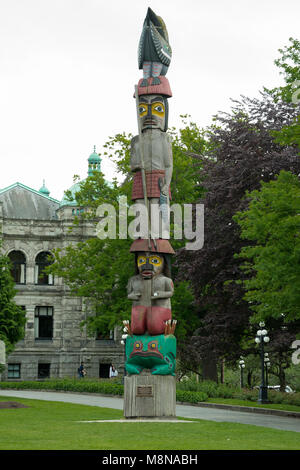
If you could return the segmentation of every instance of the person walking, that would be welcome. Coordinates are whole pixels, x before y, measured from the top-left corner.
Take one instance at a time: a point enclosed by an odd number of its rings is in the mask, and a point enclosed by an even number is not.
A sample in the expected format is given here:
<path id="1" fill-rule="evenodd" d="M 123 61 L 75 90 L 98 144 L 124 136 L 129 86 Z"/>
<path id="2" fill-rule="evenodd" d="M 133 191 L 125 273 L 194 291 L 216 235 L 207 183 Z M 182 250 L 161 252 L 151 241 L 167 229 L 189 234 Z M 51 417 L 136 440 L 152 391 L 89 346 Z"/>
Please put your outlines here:
<path id="1" fill-rule="evenodd" d="M 79 378 L 84 378 L 86 374 L 86 371 L 84 367 L 84 363 L 82 362 L 78 369 L 78 374 Z"/>
<path id="2" fill-rule="evenodd" d="M 109 376 L 110 378 L 115 377 L 118 375 L 118 371 L 115 368 L 113 364 L 112 363 L 110 367 Z"/>

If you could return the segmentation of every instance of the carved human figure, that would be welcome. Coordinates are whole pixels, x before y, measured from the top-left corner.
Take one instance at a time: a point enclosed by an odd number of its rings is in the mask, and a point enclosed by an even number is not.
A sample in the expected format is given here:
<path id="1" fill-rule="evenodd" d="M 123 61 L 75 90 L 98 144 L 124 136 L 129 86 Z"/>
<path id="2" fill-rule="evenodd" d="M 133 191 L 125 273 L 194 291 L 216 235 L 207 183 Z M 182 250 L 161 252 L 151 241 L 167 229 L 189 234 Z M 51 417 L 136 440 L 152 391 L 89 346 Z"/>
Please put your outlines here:
<path id="1" fill-rule="evenodd" d="M 165 322 L 172 319 L 171 308 L 171 298 L 173 294 L 174 288 L 172 280 L 164 274 L 164 269 L 167 267 L 163 256 L 155 253 L 147 252 L 137 254 L 137 262 L 138 274 L 130 278 L 127 286 L 128 296 L 133 302 L 131 316 L 131 330 L 134 335 L 141 335 L 147 333 L 151 335 L 156 335 L 163 334 L 165 329 Z"/>
<path id="2" fill-rule="evenodd" d="M 147 196 L 149 203 L 149 210 L 152 238 L 169 238 L 169 226 L 168 209 L 170 202 L 170 185 L 172 177 L 173 165 L 173 160 L 171 138 L 165 131 L 167 127 L 167 100 L 164 96 L 158 95 L 143 95 L 139 97 L 139 118 L 141 122 L 141 128 L 142 134 L 134 137 L 131 142 L 131 169 L 134 173 L 132 196 L 135 203 L 144 204 L 144 196 L 141 170 L 145 169 L 145 175 L 147 191 Z M 158 218 L 158 209 L 155 213 L 151 208 L 154 203 L 158 208 L 166 205 L 162 210 L 162 217 Z M 156 215 L 151 217 L 151 213 Z"/>

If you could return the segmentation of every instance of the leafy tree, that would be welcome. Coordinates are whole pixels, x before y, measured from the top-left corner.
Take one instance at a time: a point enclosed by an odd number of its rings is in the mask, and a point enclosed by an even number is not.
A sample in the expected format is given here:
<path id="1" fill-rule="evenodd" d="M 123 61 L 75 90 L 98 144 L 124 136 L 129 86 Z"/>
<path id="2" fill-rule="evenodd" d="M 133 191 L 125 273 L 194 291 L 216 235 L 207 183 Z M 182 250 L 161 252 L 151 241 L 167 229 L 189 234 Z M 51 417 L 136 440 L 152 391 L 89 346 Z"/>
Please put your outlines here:
<path id="1" fill-rule="evenodd" d="M 203 162 L 200 176 L 206 193 L 198 202 L 203 202 L 205 209 L 205 232 L 204 245 L 201 250 L 188 252 L 183 249 L 177 254 L 178 279 L 189 279 L 194 290 L 200 325 L 191 338 L 189 349 L 191 359 L 213 357 L 218 360 L 226 357 L 226 362 L 235 361 L 239 355 L 243 354 L 244 338 L 253 335 L 249 321 L 250 312 L 248 303 L 244 298 L 245 291 L 243 285 L 234 281 L 246 279 L 246 273 L 241 270 L 241 260 L 234 257 L 246 243 L 240 237 L 240 227 L 232 218 L 236 212 L 243 210 L 247 207 L 247 201 L 244 197 L 245 192 L 260 188 L 260 181 L 270 182 L 283 169 L 299 174 L 299 163 L 296 146 L 281 146 L 270 133 L 274 130 L 280 130 L 285 123 L 295 115 L 294 107 L 281 101 L 274 102 L 269 94 L 263 93 L 260 99 L 250 99 L 243 96 L 240 101 L 235 101 L 231 113 L 224 113 L 217 116 L 214 126 L 210 129 L 210 147 L 206 155 L 194 156 Z"/>
<path id="2" fill-rule="evenodd" d="M 15 298 L 16 292 L 14 282 L 11 273 L 11 266 L 9 258 L 0 253 L 0 339 L 6 344 L 6 353 L 10 354 L 13 350 L 16 343 L 23 338 L 24 334 L 25 318 L 25 313 L 21 307 L 17 306 L 13 299 Z"/>
<path id="3" fill-rule="evenodd" d="M 300 319 L 300 239 L 299 235 L 300 227 L 300 182 L 298 176 L 282 170 L 275 180 L 268 182 L 262 182 L 261 189 L 247 192 L 246 196 L 250 199 L 248 210 L 236 214 L 233 218 L 241 228 L 241 238 L 254 243 L 243 247 L 237 257 L 245 261 L 243 267 L 250 278 L 244 280 L 244 286 L 246 290 L 245 299 L 250 303 L 250 307 L 255 313 L 253 320 L 258 322 L 260 319 L 279 318 L 283 316 L 286 322 L 291 322 Z"/>
<path id="4" fill-rule="evenodd" d="M 300 101 L 300 41 L 291 37 L 289 40 L 290 44 L 282 49 L 279 49 L 281 56 L 275 60 L 275 65 L 280 69 L 280 73 L 283 77 L 285 82 L 284 86 L 269 89 L 265 88 L 265 91 L 270 94 L 275 101 L 282 101 L 292 104 L 298 112 L 296 116 L 288 123 L 279 130 L 274 132 L 277 141 L 285 145 L 297 144 L 300 148 L 300 122 L 299 113 L 300 109 L 299 105 Z"/>
<path id="5" fill-rule="evenodd" d="M 275 65 L 280 69 L 280 75 L 282 75 L 284 79 L 285 85 L 280 87 L 276 87 L 272 89 L 267 89 L 265 86 L 265 91 L 272 95 L 272 96 L 275 101 L 282 100 L 286 102 L 291 102 L 293 99 L 293 94 L 296 99 L 300 98 L 297 91 L 300 87 L 300 83 L 296 83 L 300 80 L 300 41 L 291 37 L 289 39 L 289 45 L 277 51 L 282 55 L 274 61 Z"/>

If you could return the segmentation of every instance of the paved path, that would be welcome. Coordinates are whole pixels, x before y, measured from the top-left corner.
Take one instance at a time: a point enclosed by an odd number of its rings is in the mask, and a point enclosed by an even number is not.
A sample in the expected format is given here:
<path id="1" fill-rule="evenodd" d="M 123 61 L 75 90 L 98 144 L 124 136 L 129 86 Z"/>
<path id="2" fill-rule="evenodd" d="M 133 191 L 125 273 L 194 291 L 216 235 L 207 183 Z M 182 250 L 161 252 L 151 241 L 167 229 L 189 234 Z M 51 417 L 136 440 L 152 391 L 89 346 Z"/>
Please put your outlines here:
<path id="1" fill-rule="evenodd" d="M 300 432 L 300 419 L 286 416 L 279 416 L 271 414 L 266 414 L 251 412 L 236 411 L 231 409 L 225 409 L 188 405 L 176 405 L 176 413 L 177 417 L 194 418 L 219 422 L 231 422 L 247 424 L 268 427 L 283 430 L 287 430 Z M 9 396 L 43 400 L 66 402 L 94 406 L 104 407 L 123 410 L 123 398 L 109 397 L 90 394 L 84 394 L 57 392 L 18 390 L 0 390 L 0 396 Z"/>

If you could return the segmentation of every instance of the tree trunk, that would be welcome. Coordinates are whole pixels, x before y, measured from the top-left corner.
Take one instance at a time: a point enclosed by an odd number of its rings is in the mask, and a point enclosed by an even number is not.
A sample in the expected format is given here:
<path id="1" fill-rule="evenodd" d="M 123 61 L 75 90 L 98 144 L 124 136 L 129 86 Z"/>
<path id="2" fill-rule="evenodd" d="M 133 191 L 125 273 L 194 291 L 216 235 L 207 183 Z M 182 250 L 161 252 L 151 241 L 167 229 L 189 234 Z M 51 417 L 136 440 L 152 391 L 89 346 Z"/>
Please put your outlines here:
<path id="1" fill-rule="evenodd" d="M 220 370 L 220 383 L 223 384 L 224 384 L 224 371 L 225 363 L 225 359 L 221 359 Z"/>
<path id="2" fill-rule="evenodd" d="M 206 359 L 202 361 L 202 368 L 203 380 L 209 380 L 213 381 L 218 382 L 217 367 L 216 361 L 213 359 L 209 357 L 206 358 Z"/>
<path id="3" fill-rule="evenodd" d="M 247 383 L 249 388 L 253 387 L 252 386 L 252 371 L 248 371 L 247 378 Z"/>
<path id="4" fill-rule="evenodd" d="M 285 392 L 286 384 L 286 380 L 285 373 L 284 369 L 280 363 L 279 368 L 279 373 L 278 375 L 280 387 L 280 392 Z"/>

